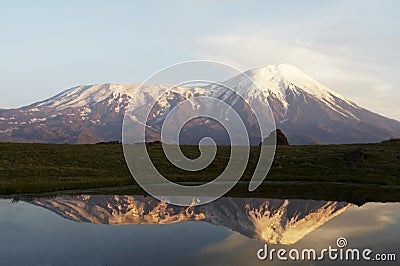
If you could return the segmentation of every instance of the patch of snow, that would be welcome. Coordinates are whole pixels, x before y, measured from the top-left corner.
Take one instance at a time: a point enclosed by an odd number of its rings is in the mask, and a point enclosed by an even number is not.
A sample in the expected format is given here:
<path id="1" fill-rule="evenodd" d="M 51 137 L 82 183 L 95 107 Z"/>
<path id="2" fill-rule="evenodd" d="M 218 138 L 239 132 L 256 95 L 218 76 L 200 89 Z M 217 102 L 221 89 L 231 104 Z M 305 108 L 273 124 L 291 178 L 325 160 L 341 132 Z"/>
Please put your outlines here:
<path id="1" fill-rule="evenodd" d="M 41 106 L 57 108 L 61 110 L 68 108 L 78 108 L 86 106 L 90 106 L 103 100 L 104 100 L 112 95 L 133 95 L 139 86 L 140 85 L 116 84 L 113 83 L 109 84 L 100 84 L 84 86 L 79 86 L 66 90 L 59 94 L 47 100 L 41 102 L 36 105 Z"/>
<path id="2" fill-rule="evenodd" d="M 47 120 L 47 118 L 31 118 L 28 123 L 31 124 L 39 122 L 43 122 Z"/>
<path id="3" fill-rule="evenodd" d="M 11 133 L 15 130 L 19 128 L 17 127 L 12 127 L 2 130 L 0 130 L 0 134 L 4 134 Z"/>
<path id="4" fill-rule="evenodd" d="M 91 109 L 90 108 L 85 106 L 86 107 L 81 108 L 80 111 L 80 115 L 82 118 L 87 117 L 87 116 L 91 111 Z"/>

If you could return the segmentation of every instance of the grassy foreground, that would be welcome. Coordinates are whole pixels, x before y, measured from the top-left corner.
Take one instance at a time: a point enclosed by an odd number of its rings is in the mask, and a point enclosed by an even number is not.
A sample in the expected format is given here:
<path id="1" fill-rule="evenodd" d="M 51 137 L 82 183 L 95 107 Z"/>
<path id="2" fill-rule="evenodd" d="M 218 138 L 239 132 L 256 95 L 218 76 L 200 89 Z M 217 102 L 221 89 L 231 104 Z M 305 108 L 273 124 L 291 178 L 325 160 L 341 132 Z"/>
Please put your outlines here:
<path id="1" fill-rule="evenodd" d="M 331 198 L 342 190 L 365 192 L 375 193 L 378 198 L 388 194 L 400 196 L 400 140 L 393 140 L 378 144 L 330 145 L 290 146 L 278 146 L 274 162 L 267 179 L 270 184 L 269 189 L 261 187 L 255 193 L 269 194 L 284 190 L 281 194 L 301 192 L 305 195 L 320 190 L 317 194 L 332 194 Z M 64 190 L 119 186 L 136 185 L 126 165 L 121 145 L 87 145 L 0 143 L 0 195 L 49 192 Z M 229 146 L 219 146 L 216 158 L 210 166 L 200 172 L 187 172 L 176 168 L 165 158 L 160 145 L 148 145 L 150 155 L 160 172 L 175 182 L 202 182 L 212 180 L 222 172 L 229 158 L 230 150 Z M 252 147 L 250 158 L 246 171 L 241 180 L 246 181 L 250 180 L 252 172 L 258 161 L 259 147 Z M 195 158 L 200 154 L 196 146 L 182 146 L 182 150 L 188 157 Z M 303 186 L 295 181 L 313 182 L 313 185 Z M 244 188 L 238 187 L 235 192 L 239 194 Z M 286 185 L 281 181 L 292 181 Z M 328 187 L 330 191 L 322 191 Z"/>

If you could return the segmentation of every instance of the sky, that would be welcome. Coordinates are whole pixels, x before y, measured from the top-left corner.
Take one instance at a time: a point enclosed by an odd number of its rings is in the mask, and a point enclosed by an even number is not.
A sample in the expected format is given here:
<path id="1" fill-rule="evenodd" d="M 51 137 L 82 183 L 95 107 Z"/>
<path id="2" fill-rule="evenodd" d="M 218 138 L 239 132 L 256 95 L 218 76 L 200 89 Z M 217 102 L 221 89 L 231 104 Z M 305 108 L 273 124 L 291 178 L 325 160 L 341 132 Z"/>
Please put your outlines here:
<path id="1" fill-rule="evenodd" d="M 400 121 L 400 15 L 400 1 L 372 1 L 368 0 L 342 1 L 136 1 L 17 1 L 1 1 L 0 7 L 0 108 L 15 108 L 48 98 L 66 89 L 77 85 L 103 83 L 140 83 L 155 72 L 172 64 L 190 60 L 214 60 L 229 64 L 244 71 L 250 69 L 272 64 L 288 63 L 294 65 L 312 77 L 361 106 Z"/>

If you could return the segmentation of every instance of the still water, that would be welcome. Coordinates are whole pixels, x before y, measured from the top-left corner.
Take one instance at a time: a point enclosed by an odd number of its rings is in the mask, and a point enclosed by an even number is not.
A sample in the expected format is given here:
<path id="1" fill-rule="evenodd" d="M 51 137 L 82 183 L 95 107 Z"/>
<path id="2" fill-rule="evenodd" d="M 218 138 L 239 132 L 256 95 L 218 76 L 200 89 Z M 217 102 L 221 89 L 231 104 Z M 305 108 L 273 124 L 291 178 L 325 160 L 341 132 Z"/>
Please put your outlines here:
<path id="1" fill-rule="evenodd" d="M 347 202 L 283 199 L 222 198 L 209 204 L 193 207 L 182 207 L 166 204 L 150 197 L 140 196 L 102 195 L 81 195 L 79 196 L 61 196 L 54 198 L 39 198 L 34 200 L 13 202 L 9 199 L 0 199 L 0 265 L 282 265 L 287 265 L 294 260 L 283 261 L 277 258 L 262 260 L 257 259 L 257 252 L 267 244 L 268 248 L 291 250 L 315 249 L 319 251 L 330 246 L 337 248 L 337 238 L 346 238 L 347 244 L 346 248 L 371 249 L 374 253 L 395 254 L 398 264 L 400 241 L 400 203 L 367 203 L 359 207 Z M 296 264 L 313 265 L 330 265 L 353 264 L 366 265 L 366 261 L 331 260 L 327 257 L 320 261 L 300 260 Z M 396 262 L 376 262 L 369 261 L 369 265 L 397 265 Z"/>

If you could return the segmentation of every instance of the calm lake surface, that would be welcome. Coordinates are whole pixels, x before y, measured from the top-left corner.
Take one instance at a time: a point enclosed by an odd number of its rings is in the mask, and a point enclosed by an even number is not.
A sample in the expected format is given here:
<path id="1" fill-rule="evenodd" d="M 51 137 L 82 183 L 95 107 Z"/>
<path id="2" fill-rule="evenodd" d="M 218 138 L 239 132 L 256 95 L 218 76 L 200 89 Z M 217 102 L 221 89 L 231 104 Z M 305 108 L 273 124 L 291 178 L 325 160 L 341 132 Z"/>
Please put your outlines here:
<path id="1" fill-rule="evenodd" d="M 222 198 L 206 205 L 194 207 L 182 207 L 166 204 L 150 197 L 141 196 L 101 195 L 82 195 L 78 196 L 64 196 L 14 202 L 9 199 L 0 199 L 0 265 L 276 265 L 287 264 L 294 261 L 282 261 L 276 258 L 263 260 L 257 259 L 257 251 L 267 243 L 268 248 L 292 250 L 314 249 L 319 251 L 330 246 L 337 248 L 337 238 L 342 237 L 347 240 L 346 248 L 371 249 L 374 253 L 391 253 L 396 255 L 397 263 L 400 258 L 399 250 L 400 244 L 400 203 L 367 203 L 360 207 L 346 202 L 280 199 Z M 326 265 L 353 264 L 365 265 L 366 261 L 332 261 L 327 258 L 322 261 L 301 261 L 296 263 L 308 265 Z M 375 262 L 367 263 L 373 265 L 396 265 L 396 262 Z"/>

